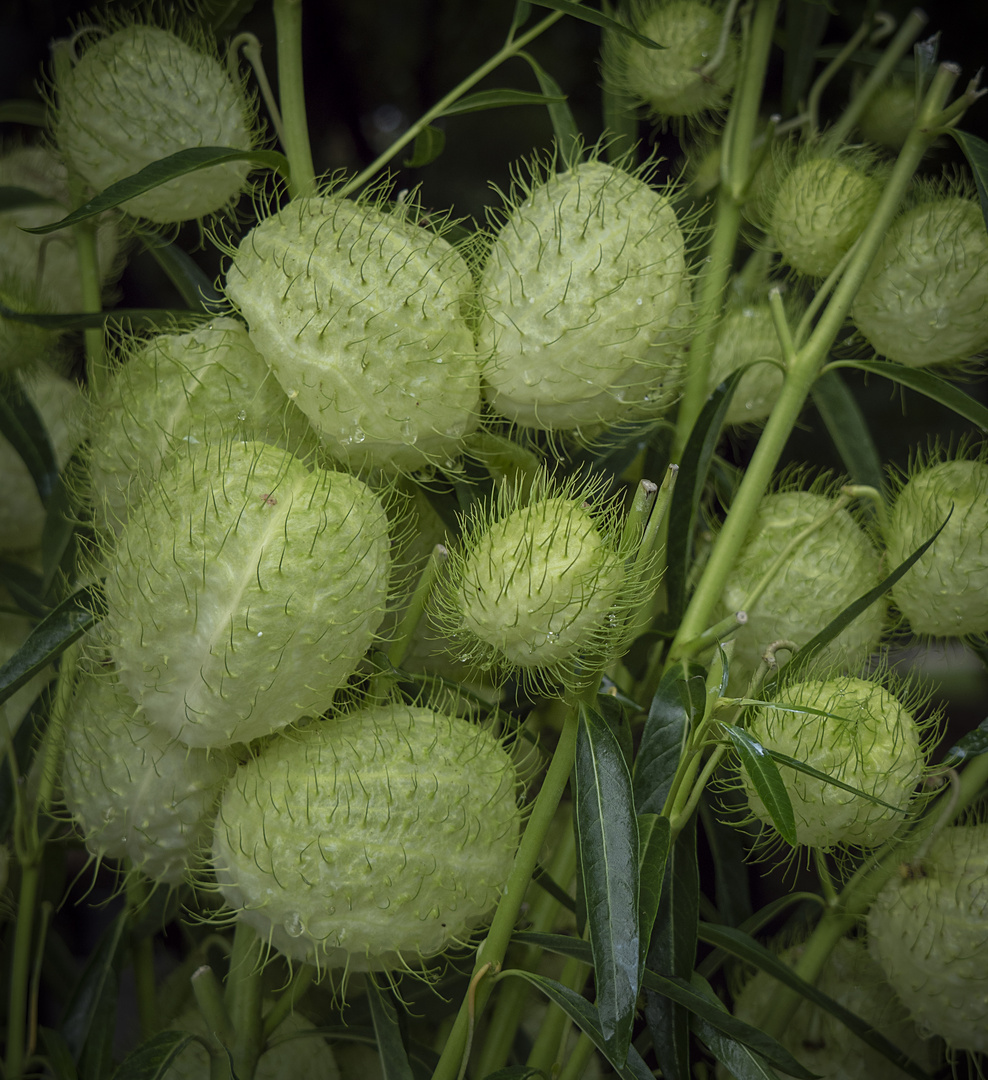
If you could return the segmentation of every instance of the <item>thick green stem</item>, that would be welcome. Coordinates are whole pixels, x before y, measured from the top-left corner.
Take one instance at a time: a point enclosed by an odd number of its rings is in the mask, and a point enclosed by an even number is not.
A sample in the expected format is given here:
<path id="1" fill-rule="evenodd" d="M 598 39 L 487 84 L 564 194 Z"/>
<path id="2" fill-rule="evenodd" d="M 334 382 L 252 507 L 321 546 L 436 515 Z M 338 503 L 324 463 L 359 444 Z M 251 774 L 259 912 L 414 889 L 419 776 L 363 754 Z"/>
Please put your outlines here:
<path id="1" fill-rule="evenodd" d="M 290 165 L 289 189 L 293 198 L 315 194 L 315 174 L 309 138 L 303 81 L 302 48 L 302 0 L 273 0 L 273 11 L 276 31 L 278 87 L 281 121 L 284 134 L 284 150 Z"/>
<path id="2" fill-rule="evenodd" d="M 679 628 L 671 652 L 675 656 L 682 643 L 700 635 L 710 623 L 728 577 L 801 410 L 892 221 L 919 162 L 934 139 L 940 115 L 959 72 L 949 65 L 942 65 L 933 80 L 917 122 L 906 141 L 890 175 L 874 215 L 857 241 L 855 252 L 813 332 L 794 356 L 776 405 L 769 418 L 724 525 L 717 538 L 703 574 Z"/>
<path id="3" fill-rule="evenodd" d="M 575 703 L 567 713 L 561 734 L 521 842 L 505 889 L 505 893 L 496 910 L 489 933 L 478 949 L 474 969 L 475 976 L 487 963 L 498 968 L 504 959 L 517 918 L 541 850 L 574 765 L 578 719 L 578 709 Z M 469 1003 L 464 999 L 433 1076 L 433 1080 L 456 1080 L 467 1044 Z M 479 1016 L 491 993 L 491 981 L 485 978 L 478 985 L 475 1000 L 475 1013 Z"/>
<path id="4" fill-rule="evenodd" d="M 252 1080 L 263 1045 L 262 994 L 262 973 L 263 967 L 260 942 L 255 931 L 244 922 L 237 922 L 226 983 L 225 1002 L 233 1026 L 234 1040 L 232 1049 L 234 1070 L 239 1080 Z"/>

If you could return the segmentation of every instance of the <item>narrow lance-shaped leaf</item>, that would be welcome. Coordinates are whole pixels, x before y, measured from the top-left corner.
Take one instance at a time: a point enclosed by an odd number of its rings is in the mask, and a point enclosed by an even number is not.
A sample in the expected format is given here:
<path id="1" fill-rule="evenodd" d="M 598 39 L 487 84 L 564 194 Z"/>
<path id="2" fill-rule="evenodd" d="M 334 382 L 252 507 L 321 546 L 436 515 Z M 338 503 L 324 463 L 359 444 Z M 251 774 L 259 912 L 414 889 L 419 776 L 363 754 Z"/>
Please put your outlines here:
<path id="1" fill-rule="evenodd" d="M 561 160 L 566 168 L 570 168 L 579 160 L 582 142 L 579 130 L 572 112 L 558 84 L 528 52 L 522 52 L 518 55 L 531 66 L 538 80 L 545 98 Z"/>
<path id="2" fill-rule="evenodd" d="M 43 421 L 18 381 L 12 378 L 0 380 L 0 436 L 6 438 L 28 469 L 42 502 L 47 502 L 53 490 L 58 474 L 58 469 L 50 439 Z"/>
<path id="3" fill-rule="evenodd" d="M 566 101 L 566 96 L 560 92 L 550 94 L 502 88 L 478 92 L 461 98 L 443 110 L 441 115 L 449 116 L 514 106 L 542 105 L 547 106 Z M 526 54 L 522 54 L 526 59 L 530 59 Z"/>
<path id="4" fill-rule="evenodd" d="M 971 167 L 978 193 L 986 226 L 988 229 L 988 143 L 968 132 L 955 128 L 948 128 L 948 132 L 956 141 L 965 155 Z"/>
<path id="5" fill-rule="evenodd" d="M 199 1041 L 195 1035 L 177 1030 L 167 1030 L 158 1033 L 135 1049 L 126 1057 L 113 1074 L 112 1080 L 162 1080 L 175 1060 L 192 1041 Z"/>
<path id="6" fill-rule="evenodd" d="M 57 201 L 50 197 L 35 191 L 33 189 L 10 185 L 0 185 L 0 212 L 7 212 L 26 207 L 51 204 Z"/>
<path id="7" fill-rule="evenodd" d="M 813 401 L 842 460 L 853 483 L 870 486 L 881 492 L 885 486 L 882 464 L 867 422 L 853 394 L 843 381 L 837 371 L 828 370 L 819 377 L 812 389 Z"/>
<path id="8" fill-rule="evenodd" d="M 753 738 L 745 731 L 733 725 L 724 724 L 722 727 L 734 745 L 745 771 L 771 818 L 773 824 L 784 840 L 792 847 L 798 844 L 794 812 L 787 790 L 772 756 Z"/>
<path id="9" fill-rule="evenodd" d="M 577 738 L 575 769 L 576 786 L 575 807 L 581 868 L 594 961 L 598 1009 L 603 1036 L 619 1060 L 627 1058 L 638 991 L 639 948 L 639 927 L 638 922 L 639 840 L 631 780 L 620 746 L 604 720 L 595 710 L 581 705 Z"/>
<path id="10" fill-rule="evenodd" d="M 396 1009 L 389 995 L 391 990 L 385 990 L 380 987 L 372 974 L 367 977 L 368 1000 L 372 1022 L 374 1027 L 384 1080 L 413 1080 L 413 1075 L 401 1036 Z"/>
<path id="11" fill-rule="evenodd" d="M 688 702 L 687 673 L 692 670 L 676 664 L 664 674 L 650 706 L 634 767 L 633 778 L 635 802 L 638 814 L 660 814 L 663 810 L 679 765 L 683 747 L 688 734 L 691 718 Z"/>
<path id="12" fill-rule="evenodd" d="M 645 47 L 652 49 L 663 49 L 667 46 L 642 35 L 623 23 L 594 9 L 569 0 L 530 0 L 539 6 L 562 12 L 582 21 L 629 36 Z"/>
<path id="13" fill-rule="evenodd" d="M 419 168 L 429 164 L 438 158 L 445 147 L 446 136 L 443 130 L 433 125 L 427 125 L 416 137 L 414 141 L 411 156 L 403 161 L 404 166 L 411 168 Z"/>
<path id="14" fill-rule="evenodd" d="M 662 883 L 671 840 L 671 829 L 668 817 L 652 814 L 638 816 L 638 824 L 640 843 L 639 870 L 639 930 L 640 938 L 638 983 L 640 987 L 652 931 L 657 915 L 661 897 Z"/>

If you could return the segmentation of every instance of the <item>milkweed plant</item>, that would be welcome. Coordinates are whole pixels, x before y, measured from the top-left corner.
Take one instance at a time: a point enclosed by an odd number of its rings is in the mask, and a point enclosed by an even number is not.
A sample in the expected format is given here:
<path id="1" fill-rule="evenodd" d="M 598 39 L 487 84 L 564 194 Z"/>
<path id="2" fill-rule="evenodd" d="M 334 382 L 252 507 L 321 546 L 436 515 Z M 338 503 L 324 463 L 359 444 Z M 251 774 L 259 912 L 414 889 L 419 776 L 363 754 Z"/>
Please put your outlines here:
<path id="1" fill-rule="evenodd" d="M 323 139 L 326 99 L 303 0 L 149 2 L 86 9 L 52 43 L 35 98 L 0 103 L 0 628 L 0 868 L 5 1080 L 484 1078 L 800 1078 L 984 1076 L 988 1041 L 988 731 L 949 666 L 983 687 L 988 651 L 988 417 L 982 382 L 988 343 L 988 145 L 963 127 L 984 92 L 918 9 L 902 17 L 778 0 L 519 0 L 482 9 L 504 42 L 416 119 L 398 116 L 349 149 Z M 533 139 L 486 176 L 491 156 L 460 145 L 503 147 L 516 124 Z M 136 265 L 156 269 L 140 302 L 128 302 Z M 411 60 L 362 56 L 370 71 Z M 569 56 L 577 34 L 594 54 Z"/>

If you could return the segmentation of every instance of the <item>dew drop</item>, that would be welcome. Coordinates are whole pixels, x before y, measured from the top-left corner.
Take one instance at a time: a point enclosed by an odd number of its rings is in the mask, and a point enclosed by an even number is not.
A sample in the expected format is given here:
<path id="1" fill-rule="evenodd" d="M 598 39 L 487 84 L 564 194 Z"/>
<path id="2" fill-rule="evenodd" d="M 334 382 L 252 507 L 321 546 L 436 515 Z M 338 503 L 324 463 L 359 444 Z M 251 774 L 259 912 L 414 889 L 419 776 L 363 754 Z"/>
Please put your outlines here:
<path id="1" fill-rule="evenodd" d="M 643 298 L 639 296 L 636 300 L 636 305 L 641 306 L 643 305 Z"/>
<path id="2" fill-rule="evenodd" d="M 258 631 L 256 636 L 259 638 L 263 636 L 263 631 Z"/>
<path id="3" fill-rule="evenodd" d="M 286 933 L 293 938 L 297 938 L 302 935 L 304 928 L 301 919 L 296 911 L 290 915 L 285 924 Z"/>
<path id="4" fill-rule="evenodd" d="M 242 409 L 237 412 L 237 419 L 240 421 L 245 421 L 247 417 L 246 411 Z"/>

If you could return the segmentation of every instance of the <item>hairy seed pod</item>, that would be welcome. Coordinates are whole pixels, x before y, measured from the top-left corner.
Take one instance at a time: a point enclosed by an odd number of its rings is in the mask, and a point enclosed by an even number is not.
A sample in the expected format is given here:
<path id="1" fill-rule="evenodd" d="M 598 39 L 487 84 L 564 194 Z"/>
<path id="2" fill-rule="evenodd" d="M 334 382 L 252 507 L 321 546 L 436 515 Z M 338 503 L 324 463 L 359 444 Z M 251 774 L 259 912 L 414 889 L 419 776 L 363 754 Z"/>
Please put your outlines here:
<path id="1" fill-rule="evenodd" d="M 467 937 L 496 903 L 512 864 L 520 826 L 515 769 L 508 754 L 491 734 L 466 721 L 423 707 L 392 703 L 329 719 L 275 740 L 239 769 L 225 792 L 215 828 L 213 860 L 220 890 L 228 905 L 264 939 L 287 956 L 320 966 L 375 970 L 411 965 Z"/>
<path id="2" fill-rule="evenodd" d="M 920 1027 L 940 1036 L 954 1049 L 988 1053 L 988 877 L 988 824 L 949 827 L 937 836 L 928 853 L 909 873 L 892 877 L 879 894 L 869 912 L 867 921 L 869 949 Z"/>
<path id="3" fill-rule="evenodd" d="M 191 749 L 149 724 L 137 705 L 111 672 L 95 670 L 82 675 L 66 726 L 62 779 L 65 803 L 90 851 L 99 858 L 125 859 L 152 880 L 177 885 L 206 851 L 220 791 L 235 767 L 235 760 L 225 753 Z"/>
<path id="4" fill-rule="evenodd" d="M 259 223 L 240 244 L 226 277 L 226 291 L 248 322 L 250 336 L 289 397 L 308 418 L 332 455 L 354 467 L 373 466 L 412 470 L 456 457 L 466 436 L 476 427 L 480 402 L 480 370 L 472 331 L 467 316 L 472 300 L 471 274 L 463 258 L 441 234 L 416 224 L 413 205 L 392 207 L 327 196 L 297 200 Z"/>
<path id="5" fill-rule="evenodd" d="M 252 106 L 242 86 L 234 84 L 212 45 L 201 38 L 187 40 L 164 27 L 136 24 L 99 29 L 77 60 L 56 71 L 54 137 L 69 167 L 97 192 L 176 152 L 203 146 L 250 150 L 256 141 Z M 199 218 L 228 206 L 244 190 L 249 164 L 233 161 L 181 176 L 123 203 L 125 211 L 158 223 L 174 223 Z"/>
<path id="6" fill-rule="evenodd" d="M 251 740 L 325 710 L 361 660 L 383 619 L 390 569 L 388 522 L 379 498 L 365 484 L 349 475 L 308 467 L 285 450 L 253 443 L 192 447 L 162 470 L 155 485 L 135 507 L 107 558 L 105 636 L 124 682 L 151 722 L 190 745 L 210 747 Z"/>
<path id="7" fill-rule="evenodd" d="M 922 203 L 905 211 L 892 223 L 865 279 L 855 297 L 851 310 L 852 320 L 875 351 L 889 359 L 915 367 L 966 360 L 988 347 L 988 235 L 978 201 L 956 195 Z"/>
<path id="8" fill-rule="evenodd" d="M 771 705 L 756 710 L 747 730 L 764 748 L 795 759 L 864 793 L 856 794 L 782 765 L 781 772 L 795 814 L 797 839 L 800 844 L 825 850 L 841 845 L 873 847 L 887 840 L 904 821 L 903 811 L 911 798 L 924 763 L 918 724 L 903 702 L 880 684 L 845 675 L 825 680 L 812 680 L 783 686 Z M 760 821 L 771 822 L 771 817 L 746 775 L 745 786 L 751 810 Z M 865 796 L 881 799 L 884 806 Z"/>
<path id="9" fill-rule="evenodd" d="M 988 463 L 984 460 L 950 460 L 932 464 L 913 475 L 899 492 L 890 514 L 886 537 L 889 561 L 893 567 L 906 559 L 946 521 L 946 525 L 933 544 L 892 588 L 893 600 L 907 618 L 914 633 L 949 637 L 988 633 Z"/>
<path id="10" fill-rule="evenodd" d="M 763 420 L 770 414 L 781 389 L 784 377 L 784 357 L 768 301 L 732 305 L 725 313 L 717 329 L 711 364 L 710 388 L 714 388 L 738 369 L 746 367 L 735 392 L 725 417 L 725 423 L 736 425 Z"/>
<path id="11" fill-rule="evenodd" d="M 689 298 L 684 235 L 669 198 L 622 169 L 595 160 L 533 183 L 506 212 L 506 219 L 488 251 L 479 287 L 481 304 L 480 341 L 488 399 L 495 412 L 525 427 L 568 430 L 621 420 L 645 404 L 653 412 L 671 403 L 681 378 L 681 355 L 665 340 L 676 327 Z"/>

